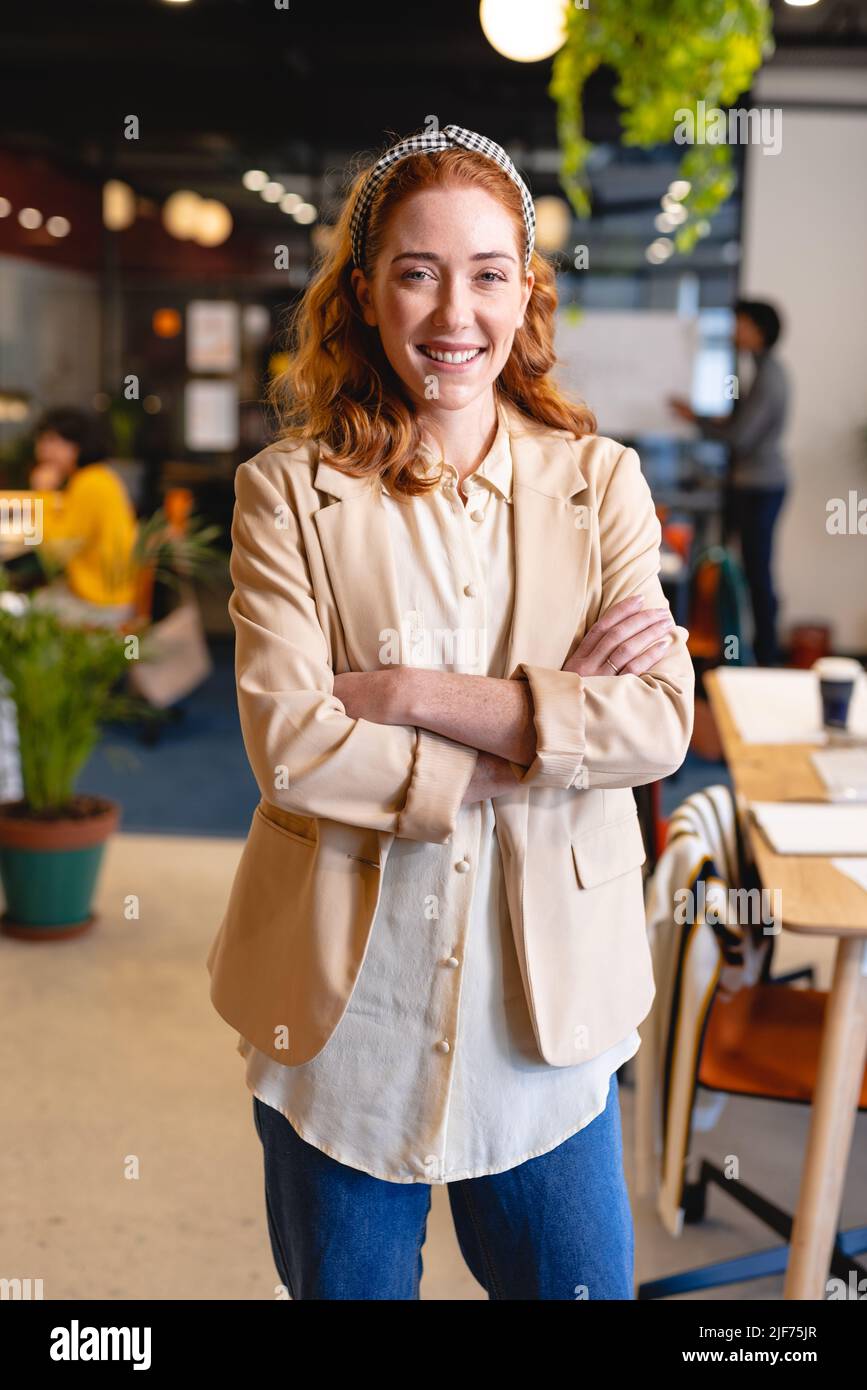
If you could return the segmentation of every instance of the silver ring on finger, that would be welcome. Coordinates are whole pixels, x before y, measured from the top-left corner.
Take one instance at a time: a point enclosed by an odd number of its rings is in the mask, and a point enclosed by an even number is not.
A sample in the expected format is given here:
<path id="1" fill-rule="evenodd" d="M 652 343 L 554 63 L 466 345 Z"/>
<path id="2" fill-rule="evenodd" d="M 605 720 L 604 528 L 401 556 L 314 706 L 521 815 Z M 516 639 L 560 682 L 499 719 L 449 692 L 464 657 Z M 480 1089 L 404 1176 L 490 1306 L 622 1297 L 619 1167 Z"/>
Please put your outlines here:
<path id="1" fill-rule="evenodd" d="M 608 664 L 614 674 L 619 674 L 618 670 L 608 658 L 606 658 L 606 664 Z"/>

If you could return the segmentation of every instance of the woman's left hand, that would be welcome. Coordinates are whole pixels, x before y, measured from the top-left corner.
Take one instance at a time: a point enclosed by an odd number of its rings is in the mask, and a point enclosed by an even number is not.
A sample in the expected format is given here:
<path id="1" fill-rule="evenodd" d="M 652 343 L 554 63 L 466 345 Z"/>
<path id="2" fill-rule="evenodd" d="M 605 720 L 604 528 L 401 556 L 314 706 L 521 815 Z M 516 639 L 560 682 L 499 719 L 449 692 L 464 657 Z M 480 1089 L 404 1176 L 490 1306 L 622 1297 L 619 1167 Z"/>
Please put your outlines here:
<path id="1" fill-rule="evenodd" d="M 400 667 L 390 667 L 371 672 L 349 672 L 338 674 L 334 677 L 333 694 L 343 704 L 347 716 L 358 719 L 363 718 L 371 722 L 383 724 L 396 724 L 410 722 L 402 716 L 401 692 L 405 686 Z"/>

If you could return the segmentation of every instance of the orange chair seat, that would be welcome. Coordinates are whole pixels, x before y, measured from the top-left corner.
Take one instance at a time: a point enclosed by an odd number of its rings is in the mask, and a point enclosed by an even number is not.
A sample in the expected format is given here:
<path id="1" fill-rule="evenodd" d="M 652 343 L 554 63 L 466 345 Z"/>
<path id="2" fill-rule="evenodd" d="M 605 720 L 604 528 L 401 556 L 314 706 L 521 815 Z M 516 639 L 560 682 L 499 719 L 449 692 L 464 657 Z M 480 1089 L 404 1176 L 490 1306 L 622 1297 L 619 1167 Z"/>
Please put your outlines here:
<path id="1" fill-rule="evenodd" d="M 730 1093 L 811 1103 L 814 1094 L 827 995 L 825 991 L 761 984 L 743 989 L 727 1000 L 717 993 L 711 1007 L 697 1078 L 702 1085 Z M 867 1071 L 865 1067 L 858 1109 L 867 1110 Z"/>

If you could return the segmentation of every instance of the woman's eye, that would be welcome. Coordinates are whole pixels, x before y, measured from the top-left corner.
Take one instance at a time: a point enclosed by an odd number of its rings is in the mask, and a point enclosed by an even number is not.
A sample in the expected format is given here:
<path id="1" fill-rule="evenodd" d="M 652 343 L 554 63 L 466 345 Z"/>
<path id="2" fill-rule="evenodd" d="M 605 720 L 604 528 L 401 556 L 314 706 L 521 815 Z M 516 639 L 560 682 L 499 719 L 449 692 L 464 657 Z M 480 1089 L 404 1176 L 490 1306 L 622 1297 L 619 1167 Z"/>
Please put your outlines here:
<path id="1" fill-rule="evenodd" d="M 401 280 L 417 283 L 428 278 L 433 278 L 430 271 L 426 268 L 422 267 L 406 271 L 401 275 Z M 492 269 L 481 272 L 476 278 L 484 284 L 505 283 L 507 277 L 497 270 Z"/>

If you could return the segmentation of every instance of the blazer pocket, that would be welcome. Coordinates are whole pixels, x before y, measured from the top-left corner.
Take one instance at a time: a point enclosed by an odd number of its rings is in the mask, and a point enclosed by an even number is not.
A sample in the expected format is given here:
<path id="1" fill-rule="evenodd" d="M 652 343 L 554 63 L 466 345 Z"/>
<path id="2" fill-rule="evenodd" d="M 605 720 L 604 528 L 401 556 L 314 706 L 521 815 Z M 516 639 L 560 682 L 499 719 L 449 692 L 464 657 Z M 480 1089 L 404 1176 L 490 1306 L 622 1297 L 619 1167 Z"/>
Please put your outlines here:
<path id="1" fill-rule="evenodd" d="M 316 818 L 310 817 L 287 811 L 270 803 L 262 802 L 256 808 L 256 812 L 268 825 L 284 834 L 289 838 L 313 848 L 318 844 L 318 826 Z"/>
<path id="2" fill-rule="evenodd" d="M 633 813 L 619 821 L 604 824 L 571 842 L 572 852 L 580 886 L 584 888 L 592 888 L 639 866 L 645 862 L 646 853 L 638 815 Z"/>

